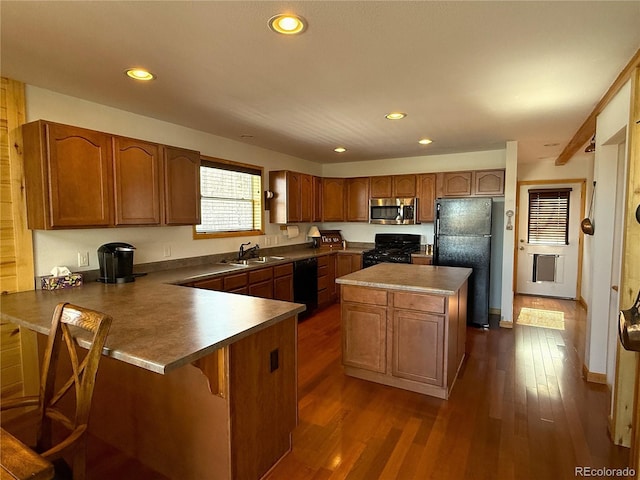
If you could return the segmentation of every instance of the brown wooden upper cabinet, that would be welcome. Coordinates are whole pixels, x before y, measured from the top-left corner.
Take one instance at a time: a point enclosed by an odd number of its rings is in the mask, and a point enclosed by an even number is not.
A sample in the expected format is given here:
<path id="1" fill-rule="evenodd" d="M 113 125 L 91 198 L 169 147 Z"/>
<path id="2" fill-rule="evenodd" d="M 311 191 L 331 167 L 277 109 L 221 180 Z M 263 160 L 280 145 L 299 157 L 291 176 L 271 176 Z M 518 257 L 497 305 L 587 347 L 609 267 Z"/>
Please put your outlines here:
<path id="1" fill-rule="evenodd" d="M 197 152 L 116 136 L 101 132 L 39 120 L 23 125 L 24 159 L 28 227 L 32 229 L 50 229 L 115 226 L 120 225 L 155 225 L 164 223 L 171 225 L 192 225 L 200 222 L 199 170 L 200 156 Z"/>
<path id="2" fill-rule="evenodd" d="M 28 227 L 32 229 L 72 228 L 77 227 L 105 227 L 113 224 L 112 193 L 113 176 L 112 171 L 112 146 L 110 136 L 102 133 L 75 127 L 38 121 L 23 125 L 25 182 L 26 188 Z"/>
<path id="3" fill-rule="evenodd" d="M 500 196 L 504 195 L 505 171 L 503 170 L 487 170 L 483 171 L 478 171 L 474 172 L 474 195 Z"/>
<path id="4" fill-rule="evenodd" d="M 159 145 L 129 138 L 115 137 L 114 142 L 115 210 L 115 225 L 159 225 L 161 221 L 161 198 L 162 150 Z"/>
<path id="5" fill-rule="evenodd" d="M 290 171 L 269 171 L 269 189 L 274 193 L 274 197 L 270 202 L 270 222 L 284 224 L 298 222 L 311 222 L 314 215 L 315 208 L 314 201 L 314 181 L 311 175 Z"/>
<path id="6" fill-rule="evenodd" d="M 416 196 L 416 175 L 412 174 L 407 175 L 379 176 L 370 177 L 370 198 L 390 198 L 394 197 L 399 198 L 411 198 Z"/>
<path id="7" fill-rule="evenodd" d="M 345 178 L 322 178 L 322 195 L 323 205 L 322 209 L 323 221 L 344 221 L 345 219 L 344 193 L 345 185 Z"/>
<path id="8" fill-rule="evenodd" d="M 312 181 L 313 210 L 312 222 L 318 222 L 322 221 L 322 177 L 313 176 Z"/>
<path id="9" fill-rule="evenodd" d="M 481 196 L 500 196 L 504 195 L 504 170 L 483 170 L 479 171 L 449 172 L 439 173 L 437 177 L 439 196 L 446 197 Z"/>
<path id="10" fill-rule="evenodd" d="M 434 222 L 435 217 L 436 179 L 436 174 L 432 173 L 428 174 L 420 174 L 416 176 L 418 205 L 418 220 L 422 223 Z"/>
<path id="11" fill-rule="evenodd" d="M 165 224 L 170 225 L 196 225 L 201 223 L 200 210 L 200 181 L 199 177 L 200 163 L 200 152 L 166 146 L 164 150 L 164 179 L 165 201 Z"/>
<path id="12" fill-rule="evenodd" d="M 367 222 L 369 218 L 369 177 L 359 177 L 355 178 L 350 178 L 346 179 L 346 221 L 363 222 Z"/>

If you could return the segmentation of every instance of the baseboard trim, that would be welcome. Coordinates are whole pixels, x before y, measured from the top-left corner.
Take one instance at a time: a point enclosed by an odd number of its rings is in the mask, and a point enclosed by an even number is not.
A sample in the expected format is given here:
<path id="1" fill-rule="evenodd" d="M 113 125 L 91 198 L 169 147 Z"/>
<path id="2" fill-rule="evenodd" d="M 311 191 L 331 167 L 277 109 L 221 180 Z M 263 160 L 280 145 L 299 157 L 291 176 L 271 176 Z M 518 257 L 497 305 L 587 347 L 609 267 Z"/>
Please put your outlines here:
<path id="1" fill-rule="evenodd" d="M 586 302 L 582 296 L 580 296 L 577 300 L 578 304 L 580 304 L 588 313 L 588 306 Z"/>
<path id="2" fill-rule="evenodd" d="M 505 328 L 512 329 L 513 327 L 513 323 L 514 322 L 510 321 L 501 320 L 499 324 L 499 325 L 501 328 Z"/>
<path id="3" fill-rule="evenodd" d="M 589 371 L 586 365 L 583 364 L 582 368 L 583 372 L 583 376 L 587 382 L 599 384 L 607 385 L 607 381 L 606 374 L 602 373 L 597 373 Z"/>

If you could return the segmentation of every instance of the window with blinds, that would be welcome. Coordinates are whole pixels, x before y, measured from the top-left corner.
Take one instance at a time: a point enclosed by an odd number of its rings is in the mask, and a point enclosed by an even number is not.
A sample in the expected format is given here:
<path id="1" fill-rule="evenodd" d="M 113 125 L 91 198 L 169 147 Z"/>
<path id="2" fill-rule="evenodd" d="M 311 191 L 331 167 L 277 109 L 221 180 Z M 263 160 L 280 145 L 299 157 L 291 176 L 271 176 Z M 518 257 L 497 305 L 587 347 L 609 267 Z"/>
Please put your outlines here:
<path id="1" fill-rule="evenodd" d="M 529 190 L 528 233 L 528 243 L 533 244 L 558 245 L 568 245 L 568 240 L 569 204 L 571 188 L 564 188 L 562 189 L 551 189 Z"/>
<path id="2" fill-rule="evenodd" d="M 221 235 L 230 236 L 235 233 L 241 235 L 262 233 L 262 168 L 202 157 L 200 171 L 201 203 L 201 224 L 194 227 L 197 236 L 212 236 Z"/>

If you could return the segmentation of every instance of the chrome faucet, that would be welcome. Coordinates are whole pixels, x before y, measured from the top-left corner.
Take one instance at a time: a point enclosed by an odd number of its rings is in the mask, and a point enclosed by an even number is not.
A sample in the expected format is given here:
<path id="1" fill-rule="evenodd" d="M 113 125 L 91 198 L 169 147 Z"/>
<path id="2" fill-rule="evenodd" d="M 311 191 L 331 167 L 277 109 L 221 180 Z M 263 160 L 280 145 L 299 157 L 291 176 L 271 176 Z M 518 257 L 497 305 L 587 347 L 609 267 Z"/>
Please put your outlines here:
<path id="1" fill-rule="evenodd" d="M 251 244 L 251 242 L 246 242 L 248 243 L 242 243 L 239 248 L 238 256 L 238 260 L 241 260 L 248 254 L 252 255 L 250 256 L 255 256 L 255 253 L 258 248 L 259 250 L 259 246 L 260 245 L 256 244 L 252 247 L 246 250 L 245 251 L 244 247 Z"/>

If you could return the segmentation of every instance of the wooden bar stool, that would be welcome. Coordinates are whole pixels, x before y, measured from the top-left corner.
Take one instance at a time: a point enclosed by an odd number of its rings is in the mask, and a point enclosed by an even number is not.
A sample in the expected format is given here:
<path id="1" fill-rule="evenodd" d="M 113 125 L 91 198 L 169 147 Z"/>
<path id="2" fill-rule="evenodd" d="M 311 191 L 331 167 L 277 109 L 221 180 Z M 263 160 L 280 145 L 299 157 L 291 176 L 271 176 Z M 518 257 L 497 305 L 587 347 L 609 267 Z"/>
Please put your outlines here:
<path id="1" fill-rule="evenodd" d="M 39 424 L 35 451 L 57 466 L 63 463 L 59 462 L 65 454 L 73 453 L 73 480 L 84 480 L 86 467 L 86 433 L 96 375 L 102 352 L 112 320 L 108 315 L 67 303 L 59 303 L 55 309 L 50 332 L 43 360 L 40 389 L 40 395 L 4 400 L 0 405 L 0 410 L 29 406 L 37 406 Z M 72 370 L 70 378 L 63 383 L 58 381 L 57 386 L 62 385 L 56 390 L 56 371 L 63 345 L 66 347 Z M 75 411 L 71 419 L 60 410 L 60 400 L 75 395 Z M 62 441 L 53 445 L 52 436 L 54 423 L 62 425 L 69 433 Z M 79 361 L 77 337 L 91 343 L 83 361 Z"/>

